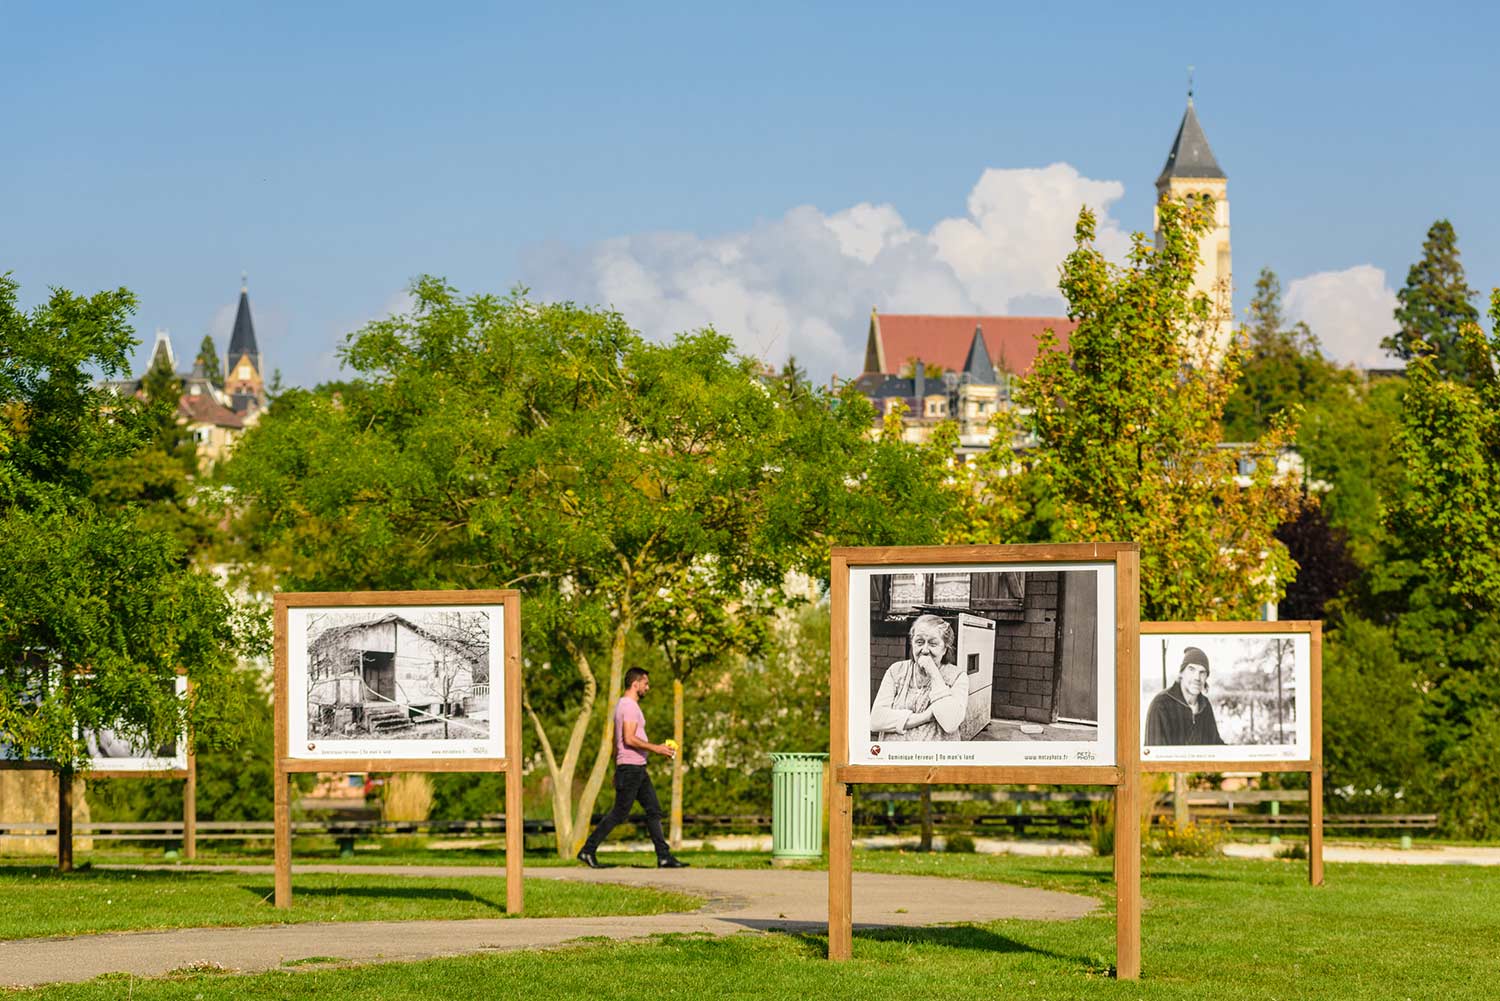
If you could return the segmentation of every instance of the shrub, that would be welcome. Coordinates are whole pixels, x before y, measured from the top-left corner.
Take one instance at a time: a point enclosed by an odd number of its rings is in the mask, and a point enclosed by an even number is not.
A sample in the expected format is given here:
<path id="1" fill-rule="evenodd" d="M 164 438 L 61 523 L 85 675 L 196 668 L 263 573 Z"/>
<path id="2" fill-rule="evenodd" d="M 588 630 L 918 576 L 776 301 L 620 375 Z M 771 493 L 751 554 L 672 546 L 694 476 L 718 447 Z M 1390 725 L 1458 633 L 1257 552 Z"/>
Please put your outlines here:
<path id="1" fill-rule="evenodd" d="M 1290 860 L 1307 860 L 1309 851 L 1303 842 L 1291 842 L 1278 847 L 1274 853 L 1276 858 Z"/>
<path id="2" fill-rule="evenodd" d="M 1113 855 L 1115 835 L 1115 815 L 1113 800 L 1099 800 L 1089 803 L 1089 836 L 1090 844 L 1096 855 L 1102 857 Z"/>
<path id="3" fill-rule="evenodd" d="M 1147 841 L 1148 850 L 1152 855 L 1182 857 L 1208 857 L 1223 855 L 1223 844 L 1227 839 L 1228 829 L 1226 825 L 1216 822 L 1189 823 L 1179 826 L 1172 820 L 1164 820 L 1152 829 L 1150 837 Z"/>
<path id="4" fill-rule="evenodd" d="M 977 851 L 975 841 L 971 836 L 959 833 L 946 836 L 944 851 L 952 853 L 973 853 Z"/>
<path id="5" fill-rule="evenodd" d="M 397 773 L 390 776 L 384 785 L 381 806 L 382 819 L 389 821 L 423 821 L 428 819 L 432 804 L 432 790 L 428 775 L 421 773 Z"/>

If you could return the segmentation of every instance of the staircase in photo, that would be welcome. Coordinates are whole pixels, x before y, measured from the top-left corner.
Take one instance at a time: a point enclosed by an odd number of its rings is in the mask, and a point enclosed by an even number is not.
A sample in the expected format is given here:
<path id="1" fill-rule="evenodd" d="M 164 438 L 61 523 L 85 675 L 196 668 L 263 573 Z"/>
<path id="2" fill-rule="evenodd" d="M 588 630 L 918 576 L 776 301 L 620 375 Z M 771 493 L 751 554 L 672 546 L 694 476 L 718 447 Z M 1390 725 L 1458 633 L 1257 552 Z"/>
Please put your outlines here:
<path id="1" fill-rule="evenodd" d="M 410 728 L 413 724 L 404 708 L 396 705 L 375 705 L 365 707 L 366 725 L 372 734 L 381 734 Z"/>

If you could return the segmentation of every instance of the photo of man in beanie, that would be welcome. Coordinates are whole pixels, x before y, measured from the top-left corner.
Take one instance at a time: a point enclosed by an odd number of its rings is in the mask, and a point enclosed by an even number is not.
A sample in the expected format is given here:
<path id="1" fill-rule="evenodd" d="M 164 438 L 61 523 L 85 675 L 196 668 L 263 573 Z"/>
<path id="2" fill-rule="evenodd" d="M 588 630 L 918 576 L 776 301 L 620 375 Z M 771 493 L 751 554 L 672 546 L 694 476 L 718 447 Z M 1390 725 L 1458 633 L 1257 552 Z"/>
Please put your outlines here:
<path id="1" fill-rule="evenodd" d="M 1145 745 L 1152 746 L 1224 745 L 1207 695 L 1209 660 L 1202 649 L 1190 646 L 1185 649 L 1177 681 L 1153 698 L 1147 711 Z"/>

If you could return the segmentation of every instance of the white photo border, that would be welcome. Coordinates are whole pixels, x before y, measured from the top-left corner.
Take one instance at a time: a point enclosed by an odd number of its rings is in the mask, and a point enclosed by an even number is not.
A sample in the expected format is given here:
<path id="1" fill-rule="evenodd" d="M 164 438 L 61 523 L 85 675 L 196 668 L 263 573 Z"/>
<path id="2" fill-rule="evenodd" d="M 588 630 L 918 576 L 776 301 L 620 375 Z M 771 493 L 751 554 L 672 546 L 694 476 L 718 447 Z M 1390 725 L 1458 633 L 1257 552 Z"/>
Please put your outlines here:
<path id="1" fill-rule="evenodd" d="M 1140 753 L 1143 764 L 1282 763 L 1312 762 L 1315 758 L 1312 728 L 1313 706 L 1312 634 L 1304 628 L 1274 629 L 1275 622 L 1254 630 L 1236 629 L 1231 622 L 1218 631 L 1175 631 L 1159 628 L 1147 631 L 1148 624 L 1143 622 L 1137 653 L 1141 667 L 1139 689 L 1135 696 L 1140 699 L 1139 726 Z M 1163 640 L 1177 644 L 1178 653 L 1184 647 L 1240 639 L 1270 640 L 1284 639 L 1293 641 L 1294 695 L 1298 709 L 1295 744 L 1156 745 L 1149 748 L 1145 742 L 1149 700 L 1145 692 L 1147 643 L 1158 644 Z"/>
<path id="2" fill-rule="evenodd" d="M 286 700 L 279 710 L 284 716 L 287 739 L 285 755 L 287 760 L 340 762 L 387 759 L 395 761 L 492 760 L 505 758 L 506 714 L 505 602 L 476 604 L 435 601 L 431 603 L 373 601 L 366 604 L 330 603 L 326 605 L 299 602 L 286 606 Z M 396 614 L 419 612 L 486 612 L 489 616 L 489 693 L 490 733 L 486 738 L 460 737 L 417 739 L 384 739 L 374 738 L 309 740 L 306 696 L 308 664 L 306 635 L 309 615 L 329 612 L 388 612 Z"/>
<path id="3" fill-rule="evenodd" d="M 916 771 L 940 767 L 1114 767 L 1117 763 L 1116 702 L 1117 563 L 1112 560 L 1059 561 L 874 563 L 862 564 L 851 561 L 848 567 L 847 673 L 848 709 L 847 748 L 849 766 L 906 766 Z M 1098 732 L 1090 741 L 903 741 L 897 750 L 882 744 L 880 754 L 874 753 L 867 725 L 871 700 L 869 663 L 871 634 L 868 595 L 872 578 L 889 574 L 938 572 L 1001 573 L 1095 572 L 1096 576 L 1096 686 L 1098 701 Z"/>

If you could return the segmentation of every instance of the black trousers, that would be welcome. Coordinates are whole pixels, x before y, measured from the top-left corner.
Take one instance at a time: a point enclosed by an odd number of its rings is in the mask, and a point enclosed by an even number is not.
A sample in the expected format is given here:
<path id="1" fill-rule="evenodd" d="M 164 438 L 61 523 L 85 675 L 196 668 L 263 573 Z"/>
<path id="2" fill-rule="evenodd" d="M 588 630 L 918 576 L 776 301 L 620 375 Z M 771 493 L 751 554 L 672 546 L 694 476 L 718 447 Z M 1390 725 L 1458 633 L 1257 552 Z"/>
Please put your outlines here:
<path id="1" fill-rule="evenodd" d="M 595 852 L 613 828 L 627 819 L 634 804 L 640 802 L 645 811 L 647 827 L 658 858 L 666 858 L 671 852 L 662 830 L 662 811 L 645 765 L 616 764 L 613 781 L 616 799 L 612 808 L 590 835 L 584 846 L 584 851 Z"/>

